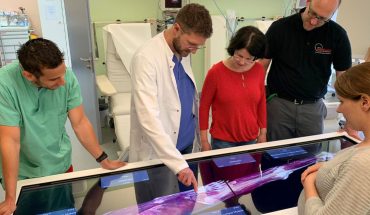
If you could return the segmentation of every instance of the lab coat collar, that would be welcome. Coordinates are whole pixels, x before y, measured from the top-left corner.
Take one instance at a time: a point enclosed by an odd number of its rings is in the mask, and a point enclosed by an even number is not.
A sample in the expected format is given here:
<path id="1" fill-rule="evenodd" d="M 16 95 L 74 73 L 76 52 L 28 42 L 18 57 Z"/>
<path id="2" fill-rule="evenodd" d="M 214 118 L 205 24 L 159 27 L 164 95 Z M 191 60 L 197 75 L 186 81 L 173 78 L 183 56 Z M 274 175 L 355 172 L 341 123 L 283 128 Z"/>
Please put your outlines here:
<path id="1" fill-rule="evenodd" d="M 171 73 L 172 78 L 173 76 L 172 81 L 177 90 L 176 81 L 173 73 L 173 69 L 175 65 L 175 64 L 172 59 L 173 59 L 174 54 L 167 42 L 164 36 L 164 32 L 161 32 L 160 35 L 162 41 L 164 45 L 164 49 L 166 54 L 167 61 L 168 67 L 169 65 L 169 70 L 172 74 Z M 189 76 L 193 83 L 197 91 L 196 83 L 194 77 L 191 67 L 190 58 L 190 53 L 189 56 L 180 58 L 180 61 L 182 64 L 184 68 L 187 75 Z"/>

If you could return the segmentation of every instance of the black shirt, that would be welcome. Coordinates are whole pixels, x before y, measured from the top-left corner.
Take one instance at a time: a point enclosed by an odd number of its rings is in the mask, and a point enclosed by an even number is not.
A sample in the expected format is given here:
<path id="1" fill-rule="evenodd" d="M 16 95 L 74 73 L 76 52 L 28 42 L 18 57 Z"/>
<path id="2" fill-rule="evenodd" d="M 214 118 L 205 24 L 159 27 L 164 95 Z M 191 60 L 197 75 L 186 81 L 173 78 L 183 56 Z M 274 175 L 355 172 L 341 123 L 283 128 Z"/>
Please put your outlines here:
<path id="1" fill-rule="evenodd" d="M 330 21 L 322 26 L 309 31 L 304 30 L 301 14 L 304 10 L 303 8 L 299 13 L 293 15 L 276 21 L 271 25 L 266 34 L 268 42 L 268 50 L 265 57 L 272 60 L 271 67 L 267 79 L 267 83 L 270 93 L 276 93 L 282 97 L 296 99 L 306 99 L 310 100 L 323 98 L 327 91 L 327 84 L 331 74 L 331 68 L 332 62 L 336 71 L 343 71 L 351 67 L 351 49 L 349 40 L 346 31 L 334 21 Z"/>

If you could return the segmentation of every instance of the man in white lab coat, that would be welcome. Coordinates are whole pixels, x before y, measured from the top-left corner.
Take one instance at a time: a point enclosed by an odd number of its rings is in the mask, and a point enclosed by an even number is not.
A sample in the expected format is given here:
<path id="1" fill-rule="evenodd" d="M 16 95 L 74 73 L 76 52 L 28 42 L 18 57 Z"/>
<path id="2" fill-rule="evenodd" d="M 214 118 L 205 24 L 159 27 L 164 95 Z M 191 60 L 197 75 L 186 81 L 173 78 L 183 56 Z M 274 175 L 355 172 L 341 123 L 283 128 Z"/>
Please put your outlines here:
<path id="1" fill-rule="evenodd" d="M 197 192 L 197 182 L 193 172 L 181 154 L 190 153 L 199 146 L 198 135 L 198 122 L 197 118 L 198 108 L 198 99 L 196 86 L 190 63 L 190 53 L 194 54 L 198 49 L 202 48 L 206 40 L 212 33 L 212 21 L 207 9 L 199 4 L 188 4 L 179 11 L 174 24 L 168 29 L 152 38 L 138 50 L 132 60 L 131 68 L 132 78 L 131 134 L 129 161 L 134 162 L 159 158 L 173 173 L 165 174 L 163 169 L 156 171 L 155 176 L 150 173 L 149 178 L 159 177 L 163 187 L 154 183 L 151 187 L 144 190 L 148 196 L 147 201 L 157 196 L 173 193 L 174 188 L 177 187 L 177 180 L 173 180 L 175 173 L 180 182 L 186 186 L 192 185 Z"/>

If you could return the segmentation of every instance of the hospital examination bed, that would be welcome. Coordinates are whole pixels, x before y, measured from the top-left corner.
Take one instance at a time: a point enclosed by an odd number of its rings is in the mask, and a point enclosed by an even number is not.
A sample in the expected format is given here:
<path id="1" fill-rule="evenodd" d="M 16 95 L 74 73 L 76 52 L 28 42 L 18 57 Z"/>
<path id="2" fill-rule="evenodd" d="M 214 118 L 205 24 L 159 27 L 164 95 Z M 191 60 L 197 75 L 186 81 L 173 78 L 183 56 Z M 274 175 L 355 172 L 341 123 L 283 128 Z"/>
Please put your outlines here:
<path id="1" fill-rule="evenodd" d="M 113 118 L 115 132 L 121 151 L 119 155 L 122 160 L 127 160 L 129 147 L 130 135 L 130 108 L 131 94 L 130 65 L 132 57 L 136 50 L 146 41 L 152 37 L 151 24 L 149 23 L 122 23 L 120 24 L 110 24 L 103 27 L 103 36 L 105 53 L 106 71 L 106 75 L 99 75 L 96 77 L 98 87 L 102 95 L 108 97 L 109 105 L 109 116 Z"/>

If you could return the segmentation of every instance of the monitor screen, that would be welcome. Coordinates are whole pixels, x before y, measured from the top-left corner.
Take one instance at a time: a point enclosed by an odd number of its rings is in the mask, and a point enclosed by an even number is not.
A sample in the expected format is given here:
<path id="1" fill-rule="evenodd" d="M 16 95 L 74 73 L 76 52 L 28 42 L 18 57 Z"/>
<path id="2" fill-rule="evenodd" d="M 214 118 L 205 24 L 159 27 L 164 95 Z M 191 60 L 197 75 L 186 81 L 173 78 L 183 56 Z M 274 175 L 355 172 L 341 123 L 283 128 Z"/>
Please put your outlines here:
<path id="1" fill-rule="evenodd" d="M 149 179 L 147 172 L 148 171 L 142 170 L 144 171 L 138 171 L 130 173 L 118 174 L 108 176 L 104 176 L 100 178 L 100 185 L 102 188 L 106 188 L 123 185 L 127 184 L 131 184 L 136 183 L 143 181 L 148 181 Z"/>
<path id="2" fill-rule="evenodd" d="M 165 8 L 169 9 L 174 8 L 172 9 L 181 8 L 182 6 L 182 0 L 165 0 Z"/>
<path id="3" fill-rule="evenodd" d="M 272 158 L 277 159 L 281 158 L 294 157 L 294 156 L 307 154 L 307 152 L 304 148 L 297 146 L 293 146 L 293 147 L 277 149 L 268 150 L 266 151 Z"/>
<path id="4" fill-rule="evenodd" d="M 262 149 L 239 151 L 233 153 L 212 155 L 187 161 L 198 177 L 198 192 L 196 193 L 190 188 L 179 186 L 176 176 L 164 165 L 154 165 L 143 168 L 96 175 L 86 177 L 22 187 L 17 203 L 17 208 L 14 214 L 83 214 L 88 212 L 98 214 L 191 214 L 256 214 L 272 212 L 296 206 L 299 195 L 302 189 L 300 181 L 300 175 L 306 167 L 320 161 L 330 160 L 340 149 L 352 146 L 356 143 L 345 137 L 341 136 L 332 138 L 294 144 L 289 146 L 284 146 Z M 280 194 L 284 192 L 284 199 Z"/>
<path id="5" fill-rule="evenodd" d="M 236 155 L 226 156 L 215 158 L 214 157 L 213 161 L 217 167 L 221 168 L 224 167 L 234 166 L 247 163 L 252 163 L 257 161 L 249 154 L 238 154 Z"/>

